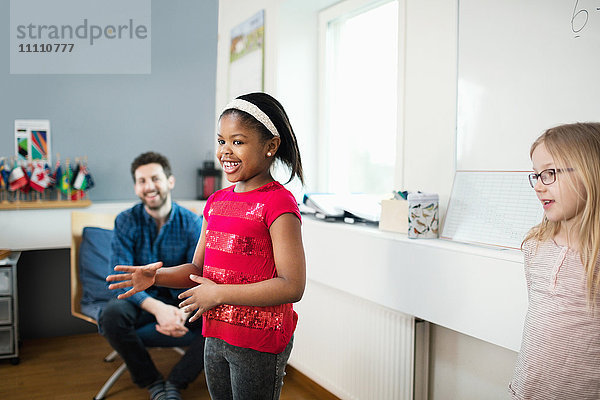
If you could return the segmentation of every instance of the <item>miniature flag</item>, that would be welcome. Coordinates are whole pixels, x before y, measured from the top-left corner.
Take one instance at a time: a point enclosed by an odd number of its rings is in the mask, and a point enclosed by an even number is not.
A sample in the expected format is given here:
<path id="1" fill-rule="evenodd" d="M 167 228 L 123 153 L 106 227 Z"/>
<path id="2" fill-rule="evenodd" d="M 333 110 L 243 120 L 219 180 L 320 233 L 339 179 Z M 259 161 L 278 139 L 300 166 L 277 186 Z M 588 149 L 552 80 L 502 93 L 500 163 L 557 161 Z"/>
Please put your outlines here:
<path id="1" fill-rule="evenodd" d="M 95 185 L 95 183 L 87 165 L 85 166 L 86 172 L 86 188 L 83 190 L 88 190 L 94 187 Z"/>
<path id="2" fill-rule="evenodd" d="M 7 164 L 5 165 L 4 165 L 2 170 L 0 170 L 0 174 L 2 175 L 3 184 L 5 189 L 8 190 L 9 190 L 9 179 L 11 171 Z"/>
<path id="3" fill-rule="evenodd" d="M 38 163 L 34 163 L 33 168 L 31 175 L 30 181 L 30 185 L 32 189 L 39 192 L 43 192 L 50 184 L 50 178 L 46 171 L 46 170 L 41 162 L 36 162 Z"/>
<path id="4" fill-rule="evenodd" d="M 74 178 L 73 179 L 72 186 L 73 190 L 71 192 L 71 200 L 79 200 L 83 198 L 85 194 L 82 187 L 85 183 L 85 171 L 83 165 L 79 163 L 73 174 Z"/>
<path id="5" fill-rule="evenodd" d="M 25 174 L 26 180 L 26 184 L 18 189 L 22 192 L 26 194 L 30 192 L 31 188 L 29 182 L 30 184 L 30 180 L 32 171 L 32 165 L 30 161 L 28 165 L 27 163 L 27 166 L 22 165 L 21 167 Z"/>
<path id="6" fill-rule="evenodd" d="M 25 165 L 23 168 L 26 174 L 28 180 L 30 179 L 32 172 L 32 171 L 34 167 L 32 163 L 30 161 L 25 168 Z"/>
<path id="7" fill-rule="evenodd" d="M 9 180 L 9 188 L 11 191 L 15 191 L 19 189 L 24 189 L 27 185 L 28 181 L 27 180 L 27 176 L 24 170 L 21 166 L 15 165 L 15 166 L 10 173 Z"/>
<path id="8" fill-rule="evenodd" d="M 6 185 L 6 183 L 4 179 L 4 160 L 1 160 L 0 163 L 0 190 L 2 190 Z"/>
<path id="9" fill-rule="evenodd" d="M 62 174 L 62 169 L 60 165 L 60 161 L 57 161 L 54 172 L 53 171 L 52 178 L 53 180 L 55 185 L 58 186 L 61 180 Z"/>
<path id="10" fill-rule="evenodd" d="M 52 172 L 49 165 L 46 163 L 45 162 L 44 169 L 49 180 L 48 188 L 50 188 L 55 185 L 56 182 L 55 177 Z"/>
<path id="11" fill-rule="evenodd" d="M 64 173 L 62 173 L 59 180 L 57 180 L 57 184 L 60 191 L 64 194 L 68 194 L 71 188 L 70 183 L 72 179 L 73 172 L 71 168 L 67 166 L 65 169 Z"/>
<path id="12" fill-rule="evenodd" d="M 71 181 L 70 182 L 71 188 L 73 188 L 75 183 L 75 181 L 79 173 L 81 167 L 81 163 L 78 162 L 74 168 L 70 168 L 72 169 Z"/>
<path id="13" fill-rule="evenodd" d="M 94 186 L 94 182 L 90 173 L 86 165 L 81 164 L 78 169 L 76 177 L 73 184 L 73 188 L 79 190 L 86 191 Z"/>
<path id="14" fill-rule="evenodd" d="M 87 185 L 85 181 L 86 181 L 86 167 L 81 164 L 77 167 L 76 174 L 73 184 L 73 188 L 79 190 L 85 190 L 85 189 Z"/>

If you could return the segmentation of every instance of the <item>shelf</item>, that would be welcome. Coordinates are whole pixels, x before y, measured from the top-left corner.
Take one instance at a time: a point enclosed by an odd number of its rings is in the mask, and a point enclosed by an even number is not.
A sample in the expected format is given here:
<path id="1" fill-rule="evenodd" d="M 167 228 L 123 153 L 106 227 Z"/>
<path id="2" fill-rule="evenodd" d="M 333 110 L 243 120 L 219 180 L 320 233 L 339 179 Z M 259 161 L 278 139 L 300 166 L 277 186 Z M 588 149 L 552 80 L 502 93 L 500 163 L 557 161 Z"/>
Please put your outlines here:
<path id="1" fill-rule="evenodd" d="M 88 198 L 83 200 L 74 200 L 38 201 L 33 201 L 5 202 L 0 203 L 0 210 L 14 210 L 45 209 L 74 208 L 83 208 L 91 206 L 92 202 Z"/>

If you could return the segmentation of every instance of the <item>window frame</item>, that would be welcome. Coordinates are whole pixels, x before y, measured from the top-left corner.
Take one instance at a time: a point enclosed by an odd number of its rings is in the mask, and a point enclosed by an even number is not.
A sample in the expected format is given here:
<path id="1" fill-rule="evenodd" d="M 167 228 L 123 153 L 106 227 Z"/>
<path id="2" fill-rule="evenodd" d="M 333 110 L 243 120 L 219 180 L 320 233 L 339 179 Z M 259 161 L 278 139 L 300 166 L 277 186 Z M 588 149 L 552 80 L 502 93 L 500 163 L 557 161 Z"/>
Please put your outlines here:
<path id="1" fill-rule="evenodd" d="M 328 41 L 328 23 L 344 18 L 350 18 L 392 1 L 398 2 L 398 29 L 397 96 L 396 147 L 393 171 L 393 186 L 390 190 L 403 188 L 404 172 L 403 158 L 404 138 L 405 61 L 406 33 L 406 0 L 346 0 L 318 12 L 318 120 L 317 154 L 317 171 L 327 171 L 327 159 L 330 152 L 327 134 L 328 118 L 327 111 L 327 60 L 332 55 L 327 53 Z M 326 191 L 328 184 L 327 174 L 318 173 L 315 181 L 317 191 Z"/>

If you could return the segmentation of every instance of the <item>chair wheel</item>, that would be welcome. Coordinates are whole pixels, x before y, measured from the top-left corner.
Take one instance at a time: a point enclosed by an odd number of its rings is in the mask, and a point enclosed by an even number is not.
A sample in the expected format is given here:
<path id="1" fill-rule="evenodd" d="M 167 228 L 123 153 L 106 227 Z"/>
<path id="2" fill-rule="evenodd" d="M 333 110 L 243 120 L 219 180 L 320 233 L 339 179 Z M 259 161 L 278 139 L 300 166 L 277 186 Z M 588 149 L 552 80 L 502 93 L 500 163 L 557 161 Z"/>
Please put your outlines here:
<path id="1" fill-rule="evenodd" d="M 20 363 L 20 359 L 19 357 L 15 357 L 10 359 L 10 363 L 13 365 L 18 365 Z"/>

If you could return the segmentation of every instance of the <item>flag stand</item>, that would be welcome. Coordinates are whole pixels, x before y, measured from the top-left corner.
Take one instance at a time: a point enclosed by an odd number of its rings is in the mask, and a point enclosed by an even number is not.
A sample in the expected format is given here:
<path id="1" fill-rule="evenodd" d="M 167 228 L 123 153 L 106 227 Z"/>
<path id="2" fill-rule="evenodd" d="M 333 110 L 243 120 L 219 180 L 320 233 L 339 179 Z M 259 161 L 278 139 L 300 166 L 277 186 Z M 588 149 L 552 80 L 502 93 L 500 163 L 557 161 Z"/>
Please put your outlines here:
<path id="1" fill-rule="evenodd" d="M 0 157 L 0 210 L 41 209 L 80 208 L 88 207 L 92 204 L 86 192 L 94 186 L 94 182 L 87 166 L 87 156 L 80 158 L 75 158 L 76 169 L 67 157 L 63 168 L 60 161 L 60 154 L 57 153 L 57 161 L 54 173 L 52 173 L 48 164 L 42 160 L 27 161 L 10 158 Z"/>

